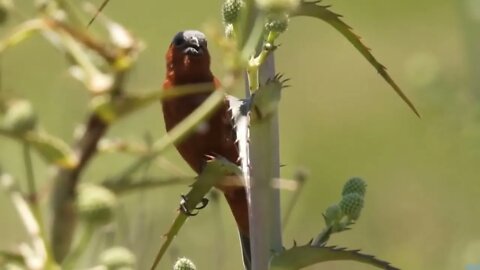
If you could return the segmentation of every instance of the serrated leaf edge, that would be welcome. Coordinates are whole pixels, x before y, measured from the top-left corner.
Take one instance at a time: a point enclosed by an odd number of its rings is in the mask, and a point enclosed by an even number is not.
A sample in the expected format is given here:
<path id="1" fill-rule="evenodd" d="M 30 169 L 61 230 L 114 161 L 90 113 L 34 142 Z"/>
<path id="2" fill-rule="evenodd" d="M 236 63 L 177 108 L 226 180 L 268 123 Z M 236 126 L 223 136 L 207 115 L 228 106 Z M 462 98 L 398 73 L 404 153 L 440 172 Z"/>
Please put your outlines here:
<path id="1" fill-rule="evenodd" d="M 286 257 L 284 256 L 296 256 L 292 252 L 299 252 L 299 254 L 302 254 L 309 249 L 316 249 L 319 251 L 327 251 L 331 255 L 335 255 L 335 258 L 326 258 L 318 260 L 312 264 L 314 264 L 328 261 L 345 260 L 350 260 L 365 263 L 376 267 L 381 269 L 390 270 L 400 270 L 400 268 L 395 267 L 389 262 L 379 259 L 372 255 L 361 253 L 360 249 L 348 249 L 344 247 L 332 246 L 313 246 L 310 242 L 305 245 L 301 246 L 295 246 L 280 253 L 274 256 L 271 263 L 272 267 L 271 270 L 290 269 L 299 269 L 308 265 L 281 265 L 282 263 L 278 261 L 282 256 Z M 304 259 L 302 262 L 305 263 Z"/>
<path id="2" fill-rule="evenodd" d="M 418 117 L 421 117 L 418 111 L 414 105 L 395 82 L 388 73 L 386 67 L 381 64 L 373 55 L 370 48 L 363 44 L 360 37 L 353 32 L 353 28 L 351 27 L 342 20 L 341 21 L 342 15 L 336 13 L 330 10 L 331 5 L 320 5 L 321 0 L 319 1 L 308 1 L 302 0 L 301 5 L 291 15 L 292 17 L 297 16 L 303 16 L 319 18 L 333 27 L 341 33 L 366 59 L 377 71 L 382 77 L 393 89 Z"/>

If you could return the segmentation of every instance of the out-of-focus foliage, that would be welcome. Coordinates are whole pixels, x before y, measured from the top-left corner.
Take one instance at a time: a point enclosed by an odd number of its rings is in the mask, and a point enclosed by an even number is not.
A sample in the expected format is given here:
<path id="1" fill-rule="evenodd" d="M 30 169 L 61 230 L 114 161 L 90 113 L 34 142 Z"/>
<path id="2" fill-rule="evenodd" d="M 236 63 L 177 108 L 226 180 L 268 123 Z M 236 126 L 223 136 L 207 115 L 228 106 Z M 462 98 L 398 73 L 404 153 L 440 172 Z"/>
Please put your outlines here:
<path id="1" fill-rule="evenodd" d="M 479 235 L 480 219 L 474 211 L 480 197 L 479 178 L 480 143 L 479 91 L 470 72 L 474 65 L 470 61 L 479 51 L 465 50 L 471 45 L 465 30 L 473 9 L 464 7 L 461 0 L 390 1 L 360 0 L 356 1 L 328 1 L 362 36 L 409 97 L 414 101 L 423 117 L 420 121 L 411 114 L 360 55 L 335 31 L 314 21 L 298 20 L 289 24 L 289 31 L 279 39 L 282 44 L 276 53 L 278 69 L 292 78 L 292 87 L 285 91 L 280 105 L 283 176 L 290 177 L 299 166 L 310 168 L 310 178 L 286 228 L 285 240 L 296 239 L 306 241 L 323 226 L 321 211 L 336 199 L 345 179 L 357 174 L 369 180 L 368 199 L 360 222 L 355 225 L 355 233 L 346 232 L 332 237 L 329 243 L 358 247 L 367 252 L 392 261 L 402 269 L 462 269 L 467 265 L 480 263 Z M 68 63 L 39 36 L 17 46 L 0 56 L 2 95 L 29 98 L 41 119 L 42 127 L 64 140 L 70 140 L 72 131 L 84 118 L 88 110 L 86 93 L 78 82 L 71 80 L 65 69 Z M 138 93 L 160 86 L 165 72 L 164 53 L 173 34 L 182 29 L 203 27 L 206 22 L 220 22 L 219 1 L 133 1 L 111 1 L 103 12 L 117 19 L 144 41 L 146 47 L 130 77 L 128 88 Z M 181 193 L 186 186 L 163 189 L 122 198 L 121 203 L 124 207 L 117 216 L 123 235 L 111 235 L 109 242 L 125 244 L 135 252 L 140 269 L 146 269 L 161 239 L 155 239 L 150 235 L 161 235 L 170 224 Z M 226 205 L 222 201 L 218 207 L 209 207 L 186 225 L 196 229 L 182 231 L 170 253 L 172 260 L 161 267 L 167 269 L 175 262 L 179 251 L 193 260 L 200 269 L 240 269 L 236 231 Z M 155 139 L 164 134 L 160 105 L 152 104 L 149 108 L 114 126 L 107 136 L 137 139 L 149 132 Z M 3 216 L 0 248 L 8 248 L 26 237 L 7 198 L 0 194 L 0 210 Z M 130 157 L 105 154 L 96 159 L 84 177 L 98 183 L 129 163 Z M 24 176 L 20 145 L 9 139 L 0 138 L 0 164 L 21 180 Z M 160 160 L 161 167 L 152 166 L 150 174 L 168 177 L 164 166 L 191 174 L 174 150 L 165 155 L 176 164 Z M 214 72 L 222 75 L 222 60 L 219 48 L 211 42 Z M 370 269 L 366 267 L 344 263 L 328 264 L 328 269 Z M 38 174 L 47 175 L 47 168 L 39 156 L 34 155 L 34 164 Z M 0 28 L 0 36 L 6 36 L 8 27 L 20 21 L 11 16 Z M 52 186 L 46 177 L 37 179 L 40 185 Z M 16 1 L 17 5 L 28 7 L 28 1 Z M 310 29 L 314 26 L 322 28 L 313 35 Z M 40 195 L 42 205 L 46 207 L 48 201 Z M 91 30 L 102 31 L 95 22 Z M 284 191 L 285 201 L 291 195 Z M 104 246 L 112 243 L 96 243 Z"/>

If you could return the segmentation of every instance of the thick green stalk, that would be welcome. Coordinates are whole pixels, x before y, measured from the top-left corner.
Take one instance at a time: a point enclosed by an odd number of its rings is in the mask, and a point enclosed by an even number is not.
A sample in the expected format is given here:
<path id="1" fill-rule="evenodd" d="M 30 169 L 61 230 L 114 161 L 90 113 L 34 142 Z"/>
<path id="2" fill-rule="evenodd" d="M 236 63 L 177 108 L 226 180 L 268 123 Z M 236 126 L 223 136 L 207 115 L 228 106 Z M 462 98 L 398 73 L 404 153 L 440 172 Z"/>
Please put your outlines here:
<path id="1" fill-rule="evenodd" d="M 281 224 L 280 211 L 280 199 L 279 190 L 273 187 L 273 181 L 279 178 L 279 146 L 278 115 L 276 111 L 268 117 L 252 123 L 250 129 L 250 158 L 251 178 L 249 190 L 249 202 L 250 232 L 252 260 L 252 270 L 267 270 L 272 252 L 279 252 L 282 248 Z M 260 81 L 263 85 L 269 78 L 273 78 L 275 74 L 274 61 L 273 54 L 271 54 L 260 68 Z"/>
<path id="2" fill-rule="evenodd" d="M 77 142 L 76 151 L 79 162 L 77 166 L 73 168 L 60 168 L 54 178 L 54 185 L 52 193 L 52 203 L 53 221 L 51 229 L 51 240 L 53 253 L 56 261 L 61 262 L 65 258 L 69 251 L 74 234 L 77 222 L 77 213 L 75 205 L 75 199 L 77 184 L 79 183 L 81 174 L 88 164 L 92 157 L 96 154 L 98 141 L 101 139 L 108 129 L 109 125 L 102 120 L 97 115 L 92 114 L 87 122 L 86 132 L 83 135 Z"/>

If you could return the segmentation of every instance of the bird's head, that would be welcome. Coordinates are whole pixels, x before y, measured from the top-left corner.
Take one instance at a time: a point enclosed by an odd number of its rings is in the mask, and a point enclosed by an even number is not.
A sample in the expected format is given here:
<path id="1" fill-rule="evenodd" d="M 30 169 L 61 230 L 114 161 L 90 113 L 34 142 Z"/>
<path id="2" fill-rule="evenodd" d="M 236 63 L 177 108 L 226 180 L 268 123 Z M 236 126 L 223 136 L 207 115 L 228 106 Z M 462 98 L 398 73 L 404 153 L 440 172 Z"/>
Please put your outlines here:
<path id="1" fill-rule="evenodd" d="M 195 30 L 186 30 L 177 33 L 174 37 L 170 45 L 166 55 L 167 69 L 167 76 L 170 77 L 180 84 L 204 82 L 207 81 L 211 81 L 213 76 L 210 71 L 210 57 L 207 45 L 207 41 L 205 36 L 202 32 Z"/>

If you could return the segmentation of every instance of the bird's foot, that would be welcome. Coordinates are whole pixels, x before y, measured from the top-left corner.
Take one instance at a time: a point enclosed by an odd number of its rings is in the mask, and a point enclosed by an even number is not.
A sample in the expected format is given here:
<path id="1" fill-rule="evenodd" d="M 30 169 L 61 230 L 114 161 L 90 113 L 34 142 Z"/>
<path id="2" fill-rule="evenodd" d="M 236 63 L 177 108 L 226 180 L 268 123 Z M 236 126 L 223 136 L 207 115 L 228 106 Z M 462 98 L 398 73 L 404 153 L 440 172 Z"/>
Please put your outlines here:
<path id="1" fill-rule="evenodd" d="M 197 211 L 204 208 L 208 205 L 209 201 L 207 198 L 202 198 L 202 199 L 199 206 L 194 206 L 196 207 L 192 210 L 189 210 L 187 206 L 187 203 L 188 199 L 185 195 L 181 195 L 182 201 L 181 199 L 180 206 L 180 211 L 186 215 L 189 216 L 194 216 L 198 215 L 199 211 Z M 197 210 L 196 212 L 192 212 L 195 210 Z"/>

